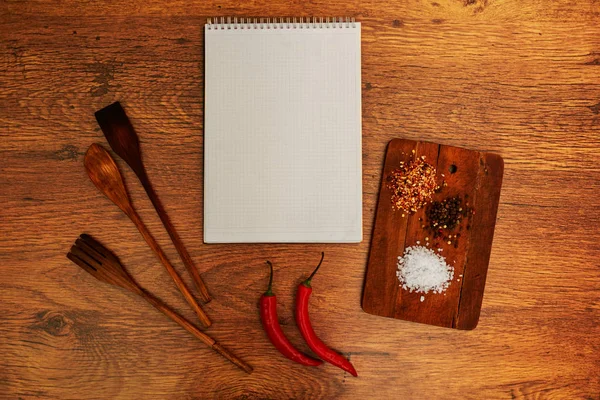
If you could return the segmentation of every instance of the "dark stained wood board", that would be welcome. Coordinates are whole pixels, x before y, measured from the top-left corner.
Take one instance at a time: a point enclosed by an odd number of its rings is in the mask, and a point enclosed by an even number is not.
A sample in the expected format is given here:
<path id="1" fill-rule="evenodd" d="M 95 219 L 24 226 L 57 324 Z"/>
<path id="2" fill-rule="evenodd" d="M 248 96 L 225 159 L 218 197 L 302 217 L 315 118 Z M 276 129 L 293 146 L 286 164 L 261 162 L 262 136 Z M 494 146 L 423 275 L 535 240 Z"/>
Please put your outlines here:
<path id="1" fill-rule="evenodd" d="M 388 144 L 382 177 L 375 222 L 363 291 L 362 308 L 370 314 L 445 327 L 469 330 L 476 328 L 479 319 L 499 200 L 503 174 L 503 160 L 499 155 L 469 150 L 463 148 L 418 141 L 395 139 Z M 473 209 L 450 234 L 460 233 L 460 238 L 455 243 L 449 244 L 441 239 L 434 239 L 432 234 L 427 228 L 425 212 L 427 206 L 410 215 L 392 208 L 391 193 L 387 185 L 387 180 L 392 171 L 400 166 L 400 162 L 422 156 L 437 169 L 437 178 L 442 190 L 435 194 L 432 200 L 438 201 L 457 195 L 462 197 L 464 207 Z M 438 253 L 446 258 L 446 262 L 454 267 L 454 278 L 445 292 L 440 294 L 410 292 L 401 288 L 396 274 L 398 257 L 402 255 L 406 247 L 426 244 L 429 238 L 430 248 L 442 250 Z"/>

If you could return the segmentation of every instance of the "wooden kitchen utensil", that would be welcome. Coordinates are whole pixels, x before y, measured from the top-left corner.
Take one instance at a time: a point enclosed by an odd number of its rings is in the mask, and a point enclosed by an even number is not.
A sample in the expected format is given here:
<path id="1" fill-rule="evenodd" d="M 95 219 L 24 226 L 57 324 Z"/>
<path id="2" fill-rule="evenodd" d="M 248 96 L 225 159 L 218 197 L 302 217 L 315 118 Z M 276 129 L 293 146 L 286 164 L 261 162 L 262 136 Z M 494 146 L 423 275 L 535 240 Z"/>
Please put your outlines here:
<path id="1" fill-rule="evenodd" d="M 200 275 L 176 230 L 169 218 L 161 202 L 151 184 L 142 161 L 138 137 L 128 117 L 118 101 L 94 113 L 96 118 L 106 138 L 114 152 L 120 156 L 130 167 L 138 177 L 144 188 L 187 269 L 193 280 L 204 302 L 209 302 L 211 297 Z"/>
<path id="2" fill-rule="evenodd" d="M 388 144 L 384 167 L 363 293 L 362 306 L 365 311 L 376 315 L 447 327 L 468 330 L 475 328 L 479 319 L 498 206 L 503 173 L 503 160 L 499 155 L 432 143 L 395 139 Z M 386 183 L 392 171 L 400 166 L 400 162 L 408 162 L 411 158 L 426 156 L 425 161 L 436 168 L 439 182 L 445 181 L 440 192 L 434 195 L 433 200 L 437 202 L 452 196 L 461 196 L 473 211 L 460 225 L 460 237 L 455 246 L 442 240 L 437 240 L 426 230 L 427 224 L 424 208 L 411 215 L 402 216 L 405 212 L 392 210 L 391 193 Z M 454 278 L 445 293 L 431 293 L 425 294 L 403 290 L 396 275 L 398 258 L 403 255 L 405 247 L 428 244 L 435 250 L 443 249 L 439 254 L 445 257 L 447 264 L 454 266 Z"/>
<path id="3" fill-rule="evenodd" d="M 194 310 L 198 316 L 202 324 L 206 327 L 211 326 L 211 321 L 194 298 L 182 279 L 174 268 L 133 207 L 125 187 L 123 179 L 112 157 L 103 147 L 98 144 L 92 144 L 86 153 L 84 163 L 88 175 L 97 188 L 119 207 L 132 221 L 150 247 L 165 267 L 186 300 Z"/>
<path id="4" fill-rule="evenodd" d="M 66 256 L 76 264 L 99 280 L 115 286 L 123 288 L 140 296 L 157 309 L 177 323 L 193 335 L 241 369 L 248 373 L 252 373 L 252 367 L 238 358 L 179 314 L 174 311 L 153 295 L 138 285 L 123 267 L 116 256 L 102 245 L 87 234 L 81 234 Z"/>

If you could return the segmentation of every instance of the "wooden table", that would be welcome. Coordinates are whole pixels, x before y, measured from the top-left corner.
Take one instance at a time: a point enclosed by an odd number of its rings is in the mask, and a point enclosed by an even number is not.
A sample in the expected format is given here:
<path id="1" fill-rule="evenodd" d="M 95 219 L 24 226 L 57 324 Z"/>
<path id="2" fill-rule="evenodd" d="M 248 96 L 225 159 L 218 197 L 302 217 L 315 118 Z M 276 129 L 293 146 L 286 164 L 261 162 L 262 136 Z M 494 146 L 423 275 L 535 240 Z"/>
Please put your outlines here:
<path id="1" fill-rule="evenodd" d="M 2 57 L 0 71 L 0 394 L 9 399 L 357 398 L 473 399 L 512 398 L 600 399 L 600 5 L 598 1 L 431 0 L 412 2 L 376 2 L 196 1 L 57 2 L 40 0 L 29 2 L 4 1 L 1 8 Z M 202 241 L 203 25 L 208 15 L 260 16 L 354 16 L 363 23 L 363 93 L 364 241 L 358 245 L 204 245 Z M 361 310 L 360 299 L 385 146 L 394 137 L 424 140 L 501 153 L 505 160 L 505 174 L 481 320 L 475 331 L 458 331 L 370 316 Z M 215 322 L 208 332 L 256 367 L 253 375 L 245 375 L 135 296 L 99 283 L 64 257 L 78 233 L 89 232 L 116 252 L 138 281 L 192 320 L 193 315 L 131 223 L 87 180 L 81 157 L 92 142 L 106 143 L 92 113 L 117 99 L 125 105 L 139 134 L 149 175 L 215 298 L 206 308 Z M 294 285 L 313 268 L 323 249 L 327 258 L 314 284 L 311 312 L 315 328 L 325 341 L 346 354 L 360 373 L 356 379 L 329 365 L 316 369 L 301 368 L 280 356 L 266 338 L 259 321 L 257 302 L 267 283 L 266 258 L 274 261 L 282 329 L 305 350 L 292 318 Z M 177 268 L 184 269 L 133 173 L 119 160 L 137 208 Z"/>

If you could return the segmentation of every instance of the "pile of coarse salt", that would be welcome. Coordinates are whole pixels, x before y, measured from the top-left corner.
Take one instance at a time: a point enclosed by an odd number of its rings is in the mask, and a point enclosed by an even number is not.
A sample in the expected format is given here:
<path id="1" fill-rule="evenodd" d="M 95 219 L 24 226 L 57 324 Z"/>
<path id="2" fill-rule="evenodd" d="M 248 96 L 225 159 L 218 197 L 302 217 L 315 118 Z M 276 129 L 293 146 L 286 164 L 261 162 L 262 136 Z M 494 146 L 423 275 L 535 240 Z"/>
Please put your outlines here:
<path id="1" fill-rule="evenodd" d="M 402 257 L 398 257 L 398 267 L 397 276 L 403 289 L 411 292 L 424 293 L 432 292 L 437 293 L 441 293 L 446 290 L 454 276 L 454 268 L 446 263 L 445 258 L 440 255 L 435 253 L 434 250 L 421 246 L 413 246 L 405 249 L 405 253 Z M 424 301 L 423 296 L 420 301 Z"/>

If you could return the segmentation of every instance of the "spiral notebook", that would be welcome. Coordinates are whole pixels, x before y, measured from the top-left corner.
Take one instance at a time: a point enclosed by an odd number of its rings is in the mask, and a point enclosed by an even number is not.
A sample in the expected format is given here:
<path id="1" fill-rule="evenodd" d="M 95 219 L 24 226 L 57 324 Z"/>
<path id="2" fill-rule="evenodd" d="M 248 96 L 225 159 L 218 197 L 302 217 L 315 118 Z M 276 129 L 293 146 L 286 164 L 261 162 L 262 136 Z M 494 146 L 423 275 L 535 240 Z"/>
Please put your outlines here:
<path id="1" fill-rule="evenodd" d="M 361 73 L 360 23 L 347 19 L 241 19 L 211 20 L 205 27 L 204 223 L 204 242 L 210 243 L 261 242 L 360 242 L 362 238 Z"/>

